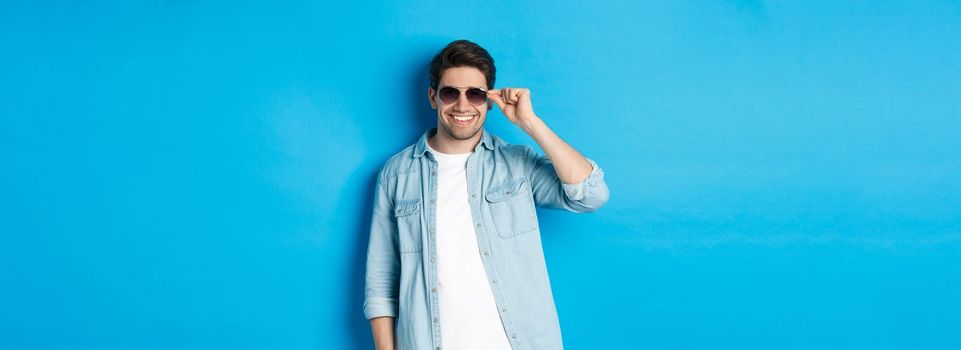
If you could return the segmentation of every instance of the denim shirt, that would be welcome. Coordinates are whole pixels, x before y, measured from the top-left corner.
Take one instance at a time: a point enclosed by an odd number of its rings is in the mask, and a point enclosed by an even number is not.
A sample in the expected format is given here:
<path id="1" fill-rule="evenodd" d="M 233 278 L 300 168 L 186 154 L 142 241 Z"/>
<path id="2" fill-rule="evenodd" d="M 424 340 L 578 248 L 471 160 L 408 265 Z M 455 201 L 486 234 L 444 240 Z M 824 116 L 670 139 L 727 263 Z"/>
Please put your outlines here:
<path id="1" fill-rule="evenodd" d="M 503 324 L 512 348 L 516 350 L 562 349 L 561 333 L 543 253 L 535 206 L 579 213 L 595 211 L 608 201 L 609 194 L 602 171 L 593 160 L 587 159 L 594 169 L 585 180 L 576 184 L 565 184 L 560 181 L 550 160 L 527 145 L 512 145 L 482 129 L 482 138 L 467 161 L 467 182 L 470 209 L 481 259 Z M 363 308 L 367 319 L 384 316 L 395 317 L 395 338 L 398 349 L 440 349 L 443 335 L 439 323 L 439 300 L 437 292 L 436 235 L 437 162 L 427 148 L 427 141 L 438 129 L 432 128 L 424 133 L 417 142 L 391 157 L 379 172 L 375 192 L 366 265 L 366 284 Z"/>

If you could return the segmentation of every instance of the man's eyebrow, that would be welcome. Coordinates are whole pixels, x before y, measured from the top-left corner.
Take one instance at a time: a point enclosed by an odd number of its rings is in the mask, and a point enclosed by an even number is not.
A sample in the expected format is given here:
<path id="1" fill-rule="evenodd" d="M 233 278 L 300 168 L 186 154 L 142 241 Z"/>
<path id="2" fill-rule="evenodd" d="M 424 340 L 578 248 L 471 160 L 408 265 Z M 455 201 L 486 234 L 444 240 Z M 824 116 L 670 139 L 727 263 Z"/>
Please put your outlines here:
<path id="1" fill-rule="evenodd" d="M 457 87 L 459 86 L 448 85 L 440 84 L 439 87 L 451 87 L 459 89 L 463 89 L 476 88 L 486 90 L 486 88 L 485 87 L 477 86 Z"/>

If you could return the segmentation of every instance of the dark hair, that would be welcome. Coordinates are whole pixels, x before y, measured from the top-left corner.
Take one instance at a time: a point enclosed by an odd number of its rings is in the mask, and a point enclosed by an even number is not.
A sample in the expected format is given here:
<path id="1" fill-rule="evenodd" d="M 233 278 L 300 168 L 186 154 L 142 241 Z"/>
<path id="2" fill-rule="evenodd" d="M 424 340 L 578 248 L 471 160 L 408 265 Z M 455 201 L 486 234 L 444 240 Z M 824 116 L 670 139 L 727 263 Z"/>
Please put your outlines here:
<path id="1" fill-rule="evenodd" d="M 429 71 L 430 87 L 436 90 L 438 86 L 442 74 L 447 68 L 460 67 L 472 67 L 481 71 L 485 76 L 488 90 L 494 87 L 496 71 L 493 59 L 485 49 L 470 41 L 466 40 L 455 40 L 450 43 L 432 58 Z"/>

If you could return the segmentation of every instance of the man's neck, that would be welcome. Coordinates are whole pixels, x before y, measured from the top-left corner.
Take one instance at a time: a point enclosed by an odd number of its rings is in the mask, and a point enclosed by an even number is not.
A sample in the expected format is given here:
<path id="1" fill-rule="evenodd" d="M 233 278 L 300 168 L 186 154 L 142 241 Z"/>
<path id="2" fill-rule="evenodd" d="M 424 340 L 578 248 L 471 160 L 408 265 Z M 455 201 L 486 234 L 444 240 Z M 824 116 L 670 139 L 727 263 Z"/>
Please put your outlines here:
<path id="1" fill-rule="evenodd" d="M 465 140 L 460 140 L 453 138 L 446 134 L 442 129 L 438 128 L 436 133 L 427 140 L 431 148 L 439 152 L 447 154 L 458 154 L 469 153 L 473 151 L 481 140 L 482 135 L 485 131 L 483 129 L 469 139 Z"/>

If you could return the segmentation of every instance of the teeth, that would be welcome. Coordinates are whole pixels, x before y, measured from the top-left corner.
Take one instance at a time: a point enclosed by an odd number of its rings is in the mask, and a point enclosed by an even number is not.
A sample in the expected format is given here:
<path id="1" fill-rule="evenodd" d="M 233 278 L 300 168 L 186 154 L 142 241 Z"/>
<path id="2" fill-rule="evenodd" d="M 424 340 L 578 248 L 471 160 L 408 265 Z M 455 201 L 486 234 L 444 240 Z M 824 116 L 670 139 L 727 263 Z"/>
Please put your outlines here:
<path id="1" fill-rule="evenodd" d="M 459 121 L 467 121 L 471 120 L 474 116 L 472 115 L 468 115 L 470 116 L 453 116 L 454 118 L 455 119 Z"/>

